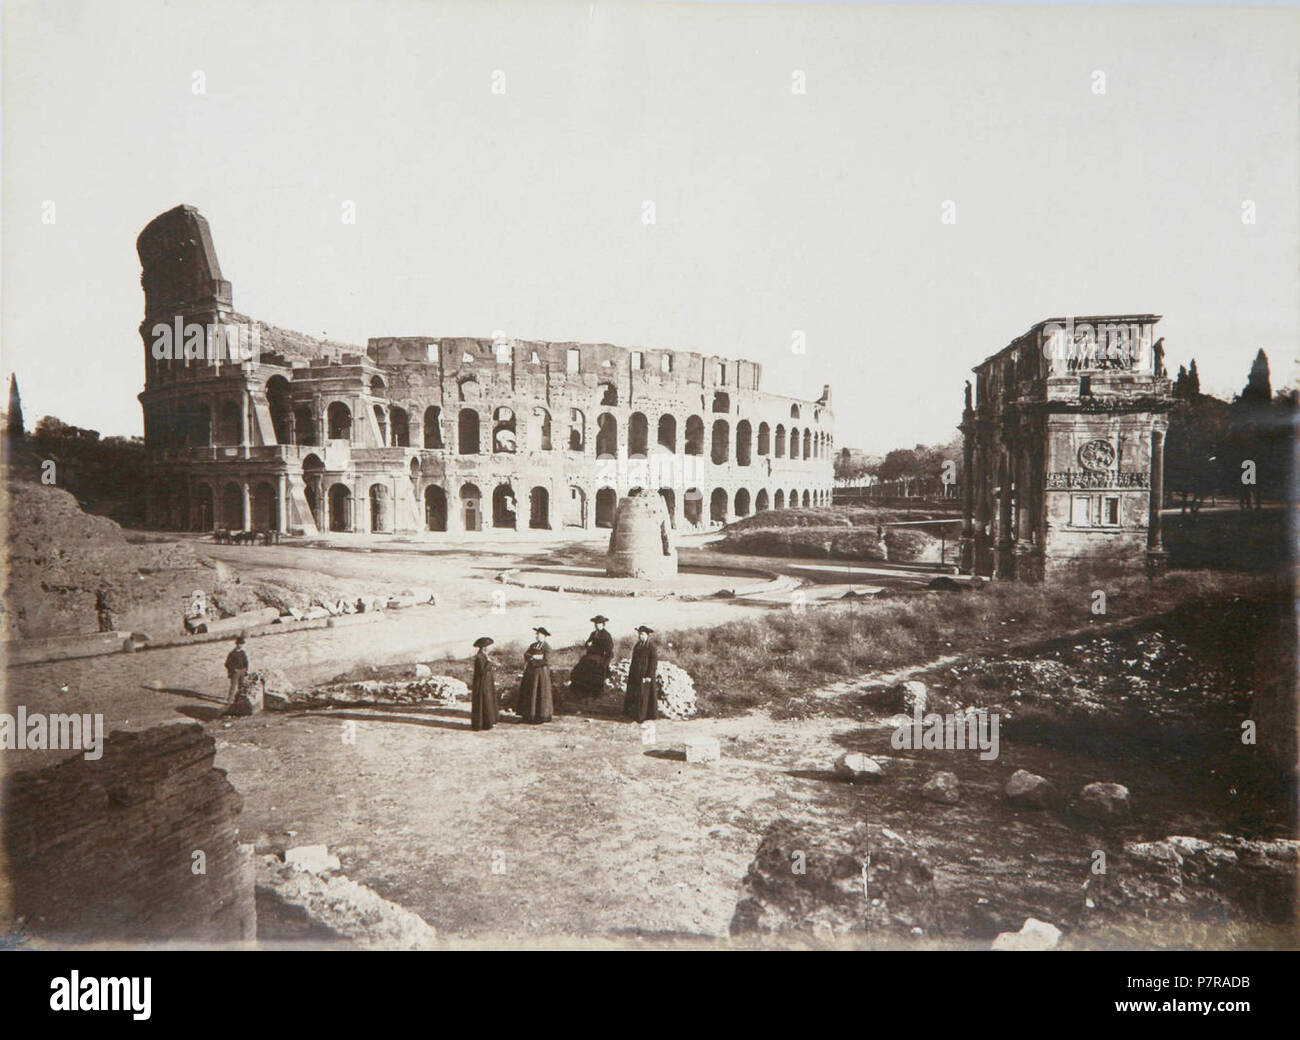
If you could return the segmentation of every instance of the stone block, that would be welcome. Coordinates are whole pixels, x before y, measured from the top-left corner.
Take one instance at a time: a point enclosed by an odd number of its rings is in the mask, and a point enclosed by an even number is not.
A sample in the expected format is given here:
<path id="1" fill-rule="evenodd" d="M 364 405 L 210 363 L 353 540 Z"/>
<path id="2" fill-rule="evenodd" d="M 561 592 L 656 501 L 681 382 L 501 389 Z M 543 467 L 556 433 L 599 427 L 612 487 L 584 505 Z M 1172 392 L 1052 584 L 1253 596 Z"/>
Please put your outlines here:
<path id="1" fill-rule="evenodd" d="M 690 737 L 685 740 L 686 762 L 691 763 L 705 763 L 716 762 L 720 760 L 720 742 L 714 737 Z"/>

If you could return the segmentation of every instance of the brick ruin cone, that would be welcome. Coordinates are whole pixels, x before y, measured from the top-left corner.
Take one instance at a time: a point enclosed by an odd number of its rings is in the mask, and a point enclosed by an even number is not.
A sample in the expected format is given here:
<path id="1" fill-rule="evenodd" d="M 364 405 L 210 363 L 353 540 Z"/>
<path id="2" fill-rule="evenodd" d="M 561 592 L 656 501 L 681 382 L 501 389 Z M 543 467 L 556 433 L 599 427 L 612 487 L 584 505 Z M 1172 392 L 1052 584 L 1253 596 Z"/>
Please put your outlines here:
<path id="1" fill-rule="evenodd" d="M 630 577 L 651 580 L 670 578 L 678 574 L 678 561 L 671 527 L 663 499 L 659 495 L 633 493 L 619 502 L 610 539 L 606 574 L 611 577 Z"/>

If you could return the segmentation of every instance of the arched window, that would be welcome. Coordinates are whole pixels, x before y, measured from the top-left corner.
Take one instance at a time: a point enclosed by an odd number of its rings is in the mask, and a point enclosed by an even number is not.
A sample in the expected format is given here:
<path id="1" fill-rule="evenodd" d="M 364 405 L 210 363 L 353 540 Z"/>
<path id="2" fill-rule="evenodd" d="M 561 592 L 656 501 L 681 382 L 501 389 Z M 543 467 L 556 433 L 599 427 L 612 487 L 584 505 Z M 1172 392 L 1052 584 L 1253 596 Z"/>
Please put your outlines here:
<path id="1" fill-rule="evenodd" d="M 571 414 L 569 434 L 569 451 L 583 452 L 585 448 L 585 420 L 584 413 L 577 409 L 571 409 Z"/>
<path id="2" fill-rule="evenodd" d="M 750 466 L 752 461 L 752 427 L 748 420 L 741 420 L 736 426 L 736 463 L 741 466 Z"/>
<path id="3" fill-rule="evenodd" d="M 633 412 L 629 418 L 629 435 L 628 452 L 629 456 L 648 456 L 648 420 L 642 412 Z"/>
<path id="4" fill-rule="evenodd" d="M 493 491 L 493 526 L 499 528 L 517 529 L 516 513 L 516 501 L 514 492 L 510 484 L 500 484 Z"/>
<path id="5" fill-rule="evenodd" d="M 613 488 L 605 487 L 598 489 L 596 494 L 595 509 L 595 525 L 599 528 L 612 528 L 614 524 L 615 514 L 617 503 L 617 497 Z"/>
<path id="6" fill-rule="evenodd" d="M 663 414 L 658 421 L 658 444 L 669 452 L 676 453 L 676 420 L 671 414 Z"/>
<path id="7" fill-rule="evenodd" d="M 328 494 L 329 530 L 336 532 L 346 532 L 352 530 L 352 497 L 350 489 L 344 483 L 336 483 L 330 487 Z"/>
<path id="8" fill-rule="evenodd" d="M 725 522 L 727 518 L 728 504 L 728 495 L 724 488 L 716 488 L 712 493 L 710 501 L 710 520 L 716 522 Z"/>
<path id="9" fill-rule="evenodd" d="M 809 458 L 811 454 L 811 445 L 812 441 L 811 432 L 807 429 L 805 429 L 803 435 L 803 449 L 802 454 L 805 459 Z"/>
<path id="10" fill-rule="evenodd" d="M 409 415 L 405 409 L 394 406 L 391 410 L 390 416 L 391 430 L 391 444 L 395 447 L 409 447 Z"/>
<path id="11" fill-rule="evenodd" d="M 711 461 L 716 465 L 722 465 L 728 462 L 730 451 L 730 434 L 729 425 L 726 420 L 719 419 L 714 422 L 712 430 L 711 453 Z"/>
<path id="12" fill-rule="evenodd" d="M 773 503 L 773 508 L 776 510 L 780 510 L 784 508 L 785 504 L 785 495 L 783 490 L 778 489 L 774 494 Z"/>
<path id="13" fill-rule="evenodd" d="M 536 407 L 533 411 L 533 421 L 530 433 L 530 445 L 532 450 L 547 451 L 552 450 L 551 417 L 549 411 L 543 407 Z"/>
<path id="14" fill-rule="evenodd" d="M 758 427 L 757 454 L 761 457 L 769 455 L 771 450 L 771 444 L 770 427 L 765 421 Z"/>
<path id="15" fill-rule="evenodd" d="M 703 496 L 699 488 L 689 488 L 683 497 L 683 515 L 686 522 L 697 526 L 702 519 Z"/>
<path id="16" fill-rule="evenodd" d="M 425 409 L 423 423 L 423 444 L 426 449 L 440 449 L 444 447 L 441 426 L 441 409 L 437 406 L 430 406 Z"/>
<path id="17" fill-rule="evenodd" d="M 327 426 L 329 439 L 338 439 L 351 440 L 352 412 L 346 404 L 337 401 L 330 404 L 327 411 Z"/>
<path id="18" fill-rule="evenodd" d="M 290 444 L 293 440 L 291 433 L 293 423 L 289 381 L 284 376 L 275 375 L 266 383 L 266 394 L 274 432 L 277 444 Z"/>
<path id="19" fill-rule="evenodd" d="M 426 487 L 424 495 L 426 529 L 432 531 L 447 531 L 447 500 L 445 491 L 440 487 L 431 484 Z"/>
<path id="20" fill-rule="evenodd" d="M 760 489 L 755 498 L 755 512 L 761 512 L 769 510 L 769 496 L 766 489 Z"/>
<path id="21" fill-rule="evenodd" d="M 601 413 L 598 418 L 598 427 L 596 441 L 596 453 L 598 457 L 613 457 L 617 455 L 617 419 L 610 413 Z"/>
<path id="22" fill-rule="evenodd" d="M 789 436 L 789 458 L 796 459 L 800 457 L 800 433 L 798 429 L 792 427 Z"/>
<path id="23" fill-rule="evenodd" d="M 549 493 L 546 487 L 537 486 L 531 489 L 529 497 L 530 507 L 529 528 L 534 529 L 550 529 Z"/>
<path id="24" fill-rule="evenodd" d="M 510 407 L 500 406 L 494 409 L 493 418 L 493 426 L 492 449 L 494 453 L 514 453 L 516 449 L 516 438 L 515 413 Z"/>
<path id="25" fill-rule="evenodd" d="M 790 408 L 790 418 L 797 419 L 801 418 L 800 408 L 798 404 L 792 404 Z"/>
<path id="26" fill-rule="evenodd" d="M 388 445 L 388 430 L 387 415 L 385 409 L 380 405 L 377 404 L 373 406 L 373 411 L 379 431 L 379 446 L 383 447 Z"/>
<path id="27" fill-rule="evenodd" d="M 777 458 L 781 458 L 785 457 L 786 447 L 786 431 L 783 425 L 778 424 L 776 428 L 774 456 Z"/>
<path id="28" fill-rule="evenodd" d="M 315 446 L 317 442 L 317 432 L 315 419 L 310 404 L 301 404 L 294 409 L 294 430 L 296 441 L 299 445 L 310 446 Z"/>
<path id="29" fill-rule="evenodd" d="M 462 408 L 458 417 L 458 448 L 460 454 L 478 454 L 480 450 L 480 424 L 478 412 L 470 408 Z"/>
<path id="30" fill-rule="evenodd" d="M 750 495 L 747 489 L 742 488 L 737 491 L 735 497 L 735 515 L 738 517 L 744 517 L 749 515 L 750 509 Z"/>
<path id="31" fill-rule="evenodd" d="M 704 452 L 704 427 L 703 420 L 698 416 L 690 416 L 686 421 L 685 444 L 685 455 L 702 456 Z"/>

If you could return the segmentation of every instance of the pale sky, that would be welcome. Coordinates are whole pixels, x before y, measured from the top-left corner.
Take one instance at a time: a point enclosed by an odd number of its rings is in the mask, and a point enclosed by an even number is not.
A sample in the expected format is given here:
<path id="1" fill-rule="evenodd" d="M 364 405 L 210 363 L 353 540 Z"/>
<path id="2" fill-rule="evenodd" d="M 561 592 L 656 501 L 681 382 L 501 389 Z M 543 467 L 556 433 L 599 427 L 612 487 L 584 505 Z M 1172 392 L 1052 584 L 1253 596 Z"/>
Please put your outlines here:
<path id="1" fill-rule="evenodd" d="M 29 427 L 44 413 L 109 434 L 140 433 L 144 349 L 137 331 L 144 310 L 134 240 L 151 217 L 184 202 L 206 215 L 237 310 L 284 327 L 363 345 L 368 336 L 511 336 L 689 350 L 761 361 L 766 390 L 810 398 L 832 384 L 840 444 L 879 451 L 952 437 L 970 367 L 1043 318 L 1074 314 L 1159 312 L 1171 369 L 1195 356 L 1205 391 L 1239 391 L 1258 347 L 1270 354 L 1275 388 L 1293 380 L 1300 329 L 1300 73 L 1297 10 L 909 7 L 849 5 L 224 0 L 220 3 L 9 1 L 3 7 L 3 370 L 17 372 Z M 341 222 L 343 201 L 356 203 L 356 225 Z M 806 333 L 807 354 L 791 352 L 794 330 Z M 940 223 L 944 201 L 955 202 L 956 224 Z M 644 201 L 654 201 L 655 224 L 643 224 Z"/>

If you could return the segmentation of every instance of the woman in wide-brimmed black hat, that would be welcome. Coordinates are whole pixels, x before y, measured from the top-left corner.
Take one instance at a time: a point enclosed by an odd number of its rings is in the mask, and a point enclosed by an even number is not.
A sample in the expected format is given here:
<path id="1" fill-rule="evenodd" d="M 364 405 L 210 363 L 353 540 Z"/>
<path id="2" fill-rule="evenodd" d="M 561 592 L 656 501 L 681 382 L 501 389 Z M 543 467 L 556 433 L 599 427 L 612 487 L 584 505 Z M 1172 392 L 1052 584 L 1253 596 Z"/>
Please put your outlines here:
<path id="1" fill-rule="evenodd" d="M 538 626 L 534 631 L 538 638 L 526 649 L 524 656 L 524 671 L 515 707 L 516 712 L 527 721 L 541 723 L 550 721 L 554 713 L 553 691 L 549 667 L 549 649 L 546 639 L 550 634 L 546 628 Z"/>
<path id="2" fill-rule="evenodd" d="M 587 639 L 585 653 L 570 673 L 570 687 L 576 696 L 586 701 L 599 697 L 602 693 L 615 652 L 614 639 L 605 627 L 609 619 L 603 615 L 599 614 L 590 619 L 595 627 Z"/>
<path id="3" fill-rule="evenodd" d="M 478 650 L 474 660 L 473 678 L 471 688 L 471 729 L 476 730 L 490 730 L 498 720 L 498 710 L 493 665 L 487 653 L 487 648 L 495 642 L 489 637 L 484 636 L 475 640 L 474 645 Z"/>

